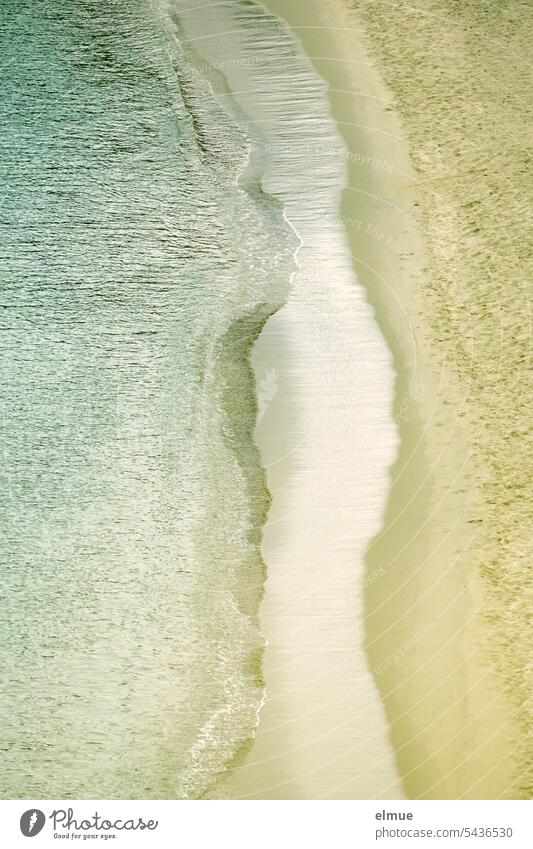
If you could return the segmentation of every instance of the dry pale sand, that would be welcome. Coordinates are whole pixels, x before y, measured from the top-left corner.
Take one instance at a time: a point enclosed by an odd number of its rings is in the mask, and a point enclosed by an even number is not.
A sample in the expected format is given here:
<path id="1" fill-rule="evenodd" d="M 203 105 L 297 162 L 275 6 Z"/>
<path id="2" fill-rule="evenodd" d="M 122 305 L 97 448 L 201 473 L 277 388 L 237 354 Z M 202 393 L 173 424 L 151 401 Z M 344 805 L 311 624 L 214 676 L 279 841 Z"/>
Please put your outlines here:
<path id="1" fill-rule="evenodd" d="M 468 552 L 459 559 L 467 570 L 475 614 L 466 652 L 474 644 L 488 683 L 503 694 L 492 705 L 481 687 L 464 695 L 470 713 L 474 718 L 473 748 L 465 750 L 465 775 L 459 778 L 460 794 L 525 799 L 533 795 L 531 623 L 533 588 L 530 575 L 532 511 L 531 410 L 533 395 L 531 380 L 531 172 L 532 70 L 529 56 L 533 32 L 533 7 L 529 0 L 462 0 L 401 0 L 392 4 L 350 0 L 367 32 L 374 57 L 395 98 L 407 136 L 416 180 L 413 214 L 426 241 L 427 261 L 419 277 L 417 335 L 425 358 L 447 364 L 439 396 L 461 426 L 471 459 L 464 516 L 474 532 Z"/>
<path id="2" fill-rule="evenodd" d="M 365 629 L 368 655 L 387 713 L 405 791 L 410 798 L 494 798 L 521 795 L 520 730 L 513 702 L 486 650 L 487 631 L 481 626 L 487 598 L 479 584 L 479 507 L 475 441 L 465 409 L 469 383 L 459 383 L 449 350 L 438 342 L 448 326 L 436 320 L 424 291 L 434 283 L 431 238 L 419 215 L 420 176 L 412 167 L 405 126 L 383 82 L 382 66 L 369 51 L 368 29 L 343 3 L 320 0 L 269 0 L 267 7 L 287 20 L 329 87 L 330 108 L 350 151 L 347 160 L 350 184 L 343 197 L 342 210 L 358 278 L 363 283 L 394 358 L 397 373 L 395 415 L 403 443 L 395 466 L 384 525 L 367 554 Z M 324 505 L 345 505 L 356 529 L 358 515 L 351 507 L 349 475 L 322 481 L 313 465 L 306 468 L 300 453 L 290 462 L 280 462 L 280 444 L 292 449 L 296 421 L 302 433 L 310 420 L 318 432 L 302 445 L 310 451 L 320 450 L 320 424 L 331 425 L 302 372 L 293 367 L 292 406 L 287 407 L 285 431 L 275 438 L 272 419 L 268 433 L 258 430 L 258 440 L 267 462 L 274 455 L 278 467 L 268 469 L 274 502 L 265 537 L 265 553 L 271 576 L 260 618 L 270 642 L 264 662 L 268 700 L 263 710 L 255 744 L 226 787 L 233 794 L 251 797 L 279 793 L 289 798 L 350 795 L 356 798 L 398 796 L 397 781 L 389 779 L 390 769 L 368 771 L 368 784 L 361 783 L 358 748 L 348 747 L 339 760 L 328 729 L 344 727 L 349 735 L 359 731 L 353 715 L 355 689 L 349 694 L 338 675 L 330 677 L 331 653 L 304 650 L 315 645 L 319 627 L 326 628 L 324 639 L 333 652 L 336 640 L 346 643 L 351 615 L 359 619 L 363 613 L 340 576 L 323 589 L 327 619 L 312 620 L 306 588 L 324 580 L 318 550 L 330 565 L 343 544 L 333 526 L 327 555 L 311 529 L 297 547 L 314 565 L 304 579 L 297 573 L 282 581 L 272 568 L 280 542 L 290 551 L 298 528 L 282 522 L 290 514 L 306 528 L 305 502 L 319 501 L 322 489 Z M 319 768 L 310 769 L 301 728 L 311 728 L 310 716 L 316 724 L 316 739 L 324 742 L 315 754 Z M 278 363 L 280 374 L 293 355 L 288 329 L 279 326 Z M 349 328 L 339 321 L 339 362 L 350 353 Z M 269 358 L 268 328 L 258 352 Z M 358 441 L 356 420 L 344 423 Z M 288 639 L 301 628 L 302 641 Z M 375 30 L 385 32 L 386 15 Z M 296 469 L 300 490 L 292 486 Z M 347 778 L 339 786 L 338 769 Z M 382 36 L 383 56 L 388 40 Z"/>

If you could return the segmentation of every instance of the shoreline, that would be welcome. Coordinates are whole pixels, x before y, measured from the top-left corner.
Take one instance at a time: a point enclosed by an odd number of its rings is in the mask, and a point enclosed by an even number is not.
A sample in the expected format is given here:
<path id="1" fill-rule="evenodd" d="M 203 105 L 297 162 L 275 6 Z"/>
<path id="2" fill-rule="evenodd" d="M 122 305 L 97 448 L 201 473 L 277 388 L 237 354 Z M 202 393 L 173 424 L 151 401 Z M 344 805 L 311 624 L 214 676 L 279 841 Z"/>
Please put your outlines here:
<path id="1" fill-rule="evenodd" d="M 438 344 L 439 332 L 447 334 L 446 324 L 434 325 L 425 293 L 432 280 L 431 244 L 418 212 L 421 196 L 402 117 L 393 104 L 392 94 L 383 81 L 384 65 L 378 66 L 362 21 L 339 0 L 328 3 L 269 0 L 267 7 L 290 25 L 320 76 L 327 82 L 331 113 L 348 148 L 349 187 L 343 194 L 341 214 L 348 234 L 358 281 L 364 288 L 394 359 L 396 375 L 394 413 L 401 437 L 401 452 L 391 471 L 391 485 L 384 525 L 368 548 L 365 584 L 367 652 L 388 718 L 397 763 L 408 798 L 494 798 L 508 795 L 516 785 L 517 765 L 514 753 L 521 744 L 519 727 L 512 721 L 513 706 L 486 649 L 487 632 L 480 627 L 486 598 L 480 588 L 477 569 L 479 497 L 470 421 L 466 418 L 464 389 L 457 383 L 448 350 Z M 267 715 L 263 710 L 257 737 L 246 760 L 253 760 L 260 736 L 269 730 Z M 381 788 L 384 797 L 393 784 Z"/>
<path id="2" fill-rule="evenodd" d="M 208 798 L 403 798 L 383 710 L 364 652 L 363 611 L 364 551 L 379 528 L 385 506 L 389 469 L 397 450 L 397 429 L 392 419 L 393 375 L 390 356 L 362 289 L 356 282 L 339 210 L 340 197 L 347 170 L 338 153 L 344 147 L 328 111 L 325 86 L 284 26 L 274 16 L 275 29 L 256 10 L 241 38 L 233 29 L 231 45 L 219 42 L 217 55 L 206 58 L 225 73 L 228 92 L 235 92 L 238 112 L 251 122 L 253 138 L 261 134 L 266 155 L 261 191 L 281 201 L 286 219 L 298 237 L 292 286 L 287 302 L 270 318 L 252 350 L 252 363 L 256 376 L 259 417 L 255 434 L 273 501 L 263 533 L 262 555 L 267 567 L 267 582 L 259 620 L 267 643 L 263 663 L 266 695 L 256 736 L 209 792 Z M 264 37 L 267 46 L 258 67 L 242 62 L 250 74 L 242 78 L 240 59 Z M 279 78 L 279 60 L 287 63 L 279 86 L 287 85 L 285 97 L 267 90 Z M 231 19 L 216 20 L 222 31 L 231 29 Z M 231 49 L 229 62 L 222 51 Z"/>

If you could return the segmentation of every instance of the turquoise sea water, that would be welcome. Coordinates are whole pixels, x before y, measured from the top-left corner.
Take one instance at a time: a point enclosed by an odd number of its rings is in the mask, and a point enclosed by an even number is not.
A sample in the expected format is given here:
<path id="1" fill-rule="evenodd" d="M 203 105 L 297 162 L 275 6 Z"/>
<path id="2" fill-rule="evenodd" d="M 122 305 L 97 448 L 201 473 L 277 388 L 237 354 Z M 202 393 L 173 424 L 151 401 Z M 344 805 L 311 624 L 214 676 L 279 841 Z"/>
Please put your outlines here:
<path id="1" fill-rule="evenodd" d="M 3 797 L 152 798 L 199 797 L 254 729 L 262 693 L 260 670 L 261 637 L 255 619 L 265 571 L 258 554 L 259 530 L 269 503 L 251 434 L 256 407 L 247 359 L 248 348 L 289 282 L 295 240 L 277 202 L 258 190 L 250 139 L 215 101 L 190 45 L 184 51 L 173 5 L 145 0 L 19 0 L 1 6 L 2 70 L 0 145 L 1 451 L 0 525 L 1 541 L 0 702 L 1 730 L 0 793 Z"/>

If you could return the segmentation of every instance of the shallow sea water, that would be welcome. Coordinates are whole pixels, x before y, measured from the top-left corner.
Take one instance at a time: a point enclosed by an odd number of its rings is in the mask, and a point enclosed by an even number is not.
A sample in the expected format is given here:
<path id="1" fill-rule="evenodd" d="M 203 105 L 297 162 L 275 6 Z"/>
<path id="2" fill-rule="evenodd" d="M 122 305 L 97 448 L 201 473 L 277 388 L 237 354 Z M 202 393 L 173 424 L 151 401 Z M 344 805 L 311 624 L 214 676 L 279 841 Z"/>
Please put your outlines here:
<path id="1" fill-rule="evenodd" d="M 273 304 L 269 291 L 287 286 L 293 239 L 277 205 L 240 188 L 237 181 L 248 161 L 251 142 L 211 97 L 208 84 L 184 57 L 176 27 L 163 4 L 141 0 L 100 3 L 21 0 L 0 10 L 0 28 L 9 46 L 3 62 L 0 186 L 0 232 L 2 312 L 1 439 L 2 465 L 1 505 L 2 615 L 0 624 L 2 747 L 1 793 L 5 797 L 197 797 L 253 730 L 262 693 L 258 658 L 262 643 L 255 616 L 264 574 L 256 544 L 268 500 L 250 432 L 256 410 L 246 353 Z"/>

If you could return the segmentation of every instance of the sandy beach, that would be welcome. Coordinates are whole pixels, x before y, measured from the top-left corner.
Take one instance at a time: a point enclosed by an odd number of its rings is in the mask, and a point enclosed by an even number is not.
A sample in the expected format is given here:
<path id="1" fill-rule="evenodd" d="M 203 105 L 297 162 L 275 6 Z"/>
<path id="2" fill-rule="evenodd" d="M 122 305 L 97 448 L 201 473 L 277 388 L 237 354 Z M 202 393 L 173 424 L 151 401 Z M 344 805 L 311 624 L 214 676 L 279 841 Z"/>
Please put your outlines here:
<path id="1" fill-rule="evenodd" d="M 528 228 L 528 127 L 531 121 L 531 72 L 527 59 L 533 24 L 531 4 L 517 0 L 502 5 L 474 1 L 457 4 L 419 0 L 415 3 L 357 4 L 357 25 L 364 27 L 373 59 L 390 88 L 408 146 L 414 174 L 411 213 L 423 241 L 425 258 L 411 278 L 416 281 L 417 303 L 412 321 L 421 357 L 438 388 L 436 416 L 430 416 L 427 404 L 420 409 L 432 456 L 439 447 L 438 427 L 459 449 L 458 432 L 462 438 L 461 458 L 468 459 L 468 473 L 454 481 L 440 461 L 435 467 L 435 486 L 457 493 L 449 518 L 462 524 L 463 532 L 453 529 L 456 552 L 450 547 L 447 571 L 467 577 L 470 602 L 462 646 L 465 673 L 463 736 L 441 735 L 451 754 L 457 746 L 456 768 L 441 761 L 446 749 L 435 752 L 446 780 L 443 791 L 465 798 L 530 798 L 533 792 L 529 738 L 532 717 L 528 611 L 531 607 L 531 586 L 527 564 L 530 553 L 531 497 L 531 463 L 527 460 L 531 390 L 529 364 L 531 343 L 529 287 L 531 256 Z M 439 542 L 439 525 L 433 522 L 433 537 Z M 459 683 L 449 690 L 459 699 Z"/>
<path id="2" fill-rule="evenodd" d="M 479 527 L 488 517 L 488 505 L 479 483 L 490 476 L 473 418 L 479 411 L 470 395 L 472 367 L 462 373 L 454 356 L 459 340 L 458 316 L 468 295 L 456 280 L 454 291 L 463 293 L 455 304 L 436 284 L 435 251 L 461 252 L 456 228 L 430 224 L 420 213 L 423 191 L 410 144 L 409 128 L 385 82 L 387 64 L 379 62 L 380 49 L 386 50 L 386 15 L 368 7 L 368 17 L 356 17 L 343 3 L 269 1 L 268 8 L 287 21 L 328 86 L 331 112 L 346 143 L 349 184 L 342 197 L 342 216 L 349 238 L 354 265 L 393 357 L 396 376 L 394 413 L 402 444 L 394 468 L 384 525 L 368 548 L 364 616 L 368 658 L 385 707 L 405 792 L 409 798 L 499 798 L 525 795 L 523 748 L 516 693 L 511 694 L 504 680 L 517 680 L 518 662 L 508 654 L 495 663 L 487 622 L 504 636 L 505 611 L 496 599 L 506 582 L 503 578 L 498 591 L 482 579 L 487 542 Z M 277 541 L 295 474 L 289 463 L 269 468 L 269 458 L 283 456 L 275 439 L 282 418 L 259 426 L 256 437 L 266 463 L 273 504 L 266 529 L 264 554 L 270 575 L 261 612 L 262 629 L 269 641 L 264 666 L 267 698 L 252 749 L 235 770 L 224 792 L 249 798 L 280 794 L 286 797 L 365 797 L 365 790 L 349 781 L 357 755 L 349 750 L 341 762 L 329 757 L 321 770 L 311 771 L 301 731 L 303 711 L 315 711 L 317 737 L 324 739 L 323 759 L 328 749 L 328 731 L 343 717 L 350 735 L 350 704 L 337 679 L 324 678 L 319 645 L 322 638 L 304 606 L 291 608 L 303 589 L 294 579 L 279 583 L 273 571 L 272 540 Z M 277 322 L 269 324 L 256 351 L 256 375 L 290 360 L 290 351 L 267 343 Z M 383 772 L 375 785 L 369 779 L 366 797 L 399 797 L 398 785 Z M 307 630 L 308 658 L 297 656 L 302 647 L 290 642 L 285 631 L 300 621 Z M 333 586 L 327 602 L 338 607 L 334 618 L 343 623 L 349 615 L 341 585 Z M 283 424 L 281 441 L 291 449 L 294 430 Z M 433 188 L 429 194 L 433 206 L 445 205 L 446 197 Z M 302 687 L 295 688 L 291 671 L 302 669 Z M 396 60 L 400 61 L 402 43 L 398 14 Z M 334 768 L 347 771 L 340 791 Z M 293 410 L 292 415 L 312 416 L 312 408 Z M 484 328 L 491 318 L 478 313 L 475 320 Z M 292 403 L 298 405 L 298 385 L 292 386 Z M 444 72 L 452 74 L 453 54 Z M 313 490 L 318 481 L 310 477 L 308 488 Z M 351 600 L 353 615 L 361 615 Z"/>

